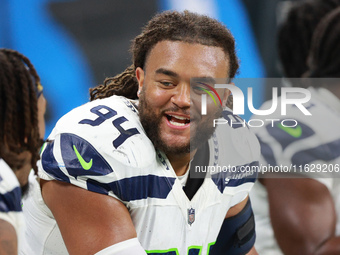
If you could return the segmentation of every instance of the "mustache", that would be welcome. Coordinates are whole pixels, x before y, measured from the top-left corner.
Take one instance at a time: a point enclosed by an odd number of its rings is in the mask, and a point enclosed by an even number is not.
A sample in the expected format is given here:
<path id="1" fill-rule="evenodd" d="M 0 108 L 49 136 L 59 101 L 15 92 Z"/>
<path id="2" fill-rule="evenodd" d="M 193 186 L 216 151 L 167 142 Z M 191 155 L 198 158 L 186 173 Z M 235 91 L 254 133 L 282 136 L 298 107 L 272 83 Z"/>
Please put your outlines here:
<path id="1" fill-rule="evenodd" d="M 183 109 L 179 107 L 175 106 L 171 106 L 173 107 L 170 107 L 166 109 L 161 112 L 163 115 L 167 113 L 166 112 L 180 113 L 186 115 L 191 116 L 189 117 L 193 118 L 198 115 L 197 114 L 193 114 L 195 113 L 190 109 Z"/>

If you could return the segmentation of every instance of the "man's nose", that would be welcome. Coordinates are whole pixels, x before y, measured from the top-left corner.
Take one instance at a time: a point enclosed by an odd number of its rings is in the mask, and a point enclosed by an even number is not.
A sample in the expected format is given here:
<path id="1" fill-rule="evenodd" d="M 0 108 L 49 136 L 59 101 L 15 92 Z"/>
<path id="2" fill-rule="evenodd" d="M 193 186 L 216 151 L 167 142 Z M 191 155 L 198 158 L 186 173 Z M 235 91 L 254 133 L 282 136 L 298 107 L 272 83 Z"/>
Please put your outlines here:
<path id="1" fill-rule="evenodd" d="M 172 102 L 180 108 L 186 108 L 190 107 L 191 100 L 190 99 L 190 85 L 185 83 L 181 83 L 183 84 L 178 84 L 175 92 L 171 99 Z"/>

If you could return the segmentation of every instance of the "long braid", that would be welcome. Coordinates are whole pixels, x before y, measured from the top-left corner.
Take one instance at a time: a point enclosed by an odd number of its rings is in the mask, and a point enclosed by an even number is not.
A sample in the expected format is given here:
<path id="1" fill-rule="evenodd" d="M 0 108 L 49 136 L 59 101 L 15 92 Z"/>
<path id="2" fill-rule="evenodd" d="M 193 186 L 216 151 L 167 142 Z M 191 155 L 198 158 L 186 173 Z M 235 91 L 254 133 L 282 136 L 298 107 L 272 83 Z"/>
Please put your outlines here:
<path id="1" fill-rule="evenodd" d="M 25 68 L 22 63 L 21 63 L 17 61 L 17 57 L 15 56 L 10 55 L 9 58 L 14 68 L 14 73 L 17 74 L 13 77 L 16 79 L 14 88 L 13 86 L 12 89 L 16 90 L 16 94 L 22 93 L 21 94 L 23 95 L 16 100 L 20 100 L 20 103 L 17 105 L 20 106 L 20 117 L 23 118 L 25 124 L 30 122 L 31 115 L 30 112 L 30 104 L 29 87 L 27 83 L 28 78 L 29 80 L 29 75 L 25 70 Z M 20 147 L 25 145 L 21 143 L 24 141 L 24 137 L 29 137 L 29 130 L 30 126 L 26 125 L 19 127 L 19 134 L 18 141 L 16 141 L 16 142 L 20 143 Z M 19 117 L 18 113 L 17 116 Z"/>
<path id="2" fill-rule="evenodd" d="M 100 85 L 94 88 L 90 89 L 90 96 L 91 100 L 109 97 L 113 95 L 121 95 L 131 99 L 137 99 L 138 83 L 135 75 L 135 71 L 137 67 L 143 68 L 149 53 L 154 46 L 159 42 L 164 40 L 175 41 L 180 41 L 190 43 L 198 43 L 203 45 L 221 47 L 229 58 L 229 71 L 225 76 L 233 79 L 237 72 L 239 67 L 239 62 L 236 54 L 234 38 L 227 28 L 217 21 L 206 16 L 185 11 L 181 13 L 174 11 L 168 11 L 157 15 L 152 19 L 148 23 L 143 29 L 141 34 L 136 37 L 132 44 L 131 51 L 133 56 L 132 63 L 124 72 L 114 77 L 108 78 Z M 228 107 L 232 106 L 232 101 L 230 99 Z"/>
<path id="3" fill-rule="evenodd" d="M 2 55 L 1 60 L 2 65 L 1 68 L 3 70 L 2 85 L 3 89 L 4 89 L 2 102 L 3 102 L 4 110 L 0 113 L 4 114 L 3 121 L 5 122 L 2 122 L 4 126 L 2 136 L 1 134 L 2 139 L 1 144 L 4 149 L 3 144 L 7 143 L 9 150 L 15 154 L 22 152 L 18 137 L 20 125 L 13 125 L 13 123 L 18 123 L 19 115 L 18 117 L 17 103 L 17 99 L 18 90 L 15 85 L 15 76 L 13 72 L 14 67 L 13 66 L 7 55 Z"/>
<path id="4" fill-rule="evenodd" d="M 18 76 L 19 80 L 18 84 L 20 84 L 23 86 L 20 88 L 23 95 L 22 100 L 23 109 L 23 113 L 26 124 L 30 122 L 32 126 L 38 126 L 38 121 L 37 114 L 30 109 L 30 104 L 37 105 L 37 101 L 36 94 L 34 89 L 31 85 L 32 83 L 30 82 L 31 78 L 31 74 L 26 71 L 26 67 L 20 63 L 17 67 L 18 69 Z M 23 137 L 27 137 L 27 146 L 30 151 L 36 147 L 37 140 L 31 138 L 34 137 L 39 136 L 38 129 L 31 129 L 27 124 L 24 130 Z M 35 163 L 36 161 L 32 156 L 32 161 L 33 159 Z M 15 57 L 18 57 L 23 58 L 19 55 Z M 13 61 L 15 58 L 13 55 Z"/>
<path id="5" fill-rule="evenodd" d="M 7 49 L 0 49 L 0 63 L 1 67 L 0 74 L 0 80 L 1 84 L 0 93 L 1 100 L 0 107 L 0 157 L 4 159 L 10 165 L 13 170 L 17 170 L 24 164 L 24 160 L 18 160 L 18 155 L 24 151 L 28 151 L 32 154 L 31 161 L 32 168 L 37 171 L 36 163 L 39 158 L 39 149 L 42 144 L 39 133 L 38 122 L 38 113 L 36 87 L 40 80 L 39 76 L 28 58 L 16 51 Z"/>
<path id="6" fill-rule="evenodd" d="M 308 77 L 329 78 L 339 78 L 340 76 L 340 11 L 340 7 L 339 7 L 327 15 L 320 23 L 316 29 L 313 38 L 310 54 L 309 61 L 309 65 L 310 69 L 309 72 Z M 314 86 L 319 86 L 322 84 L 314 84 Z"/>
<path id="7" fill-rule="evenodd" d="M 280 26 L 278 32 L 278 51 L 283 69 L 284 75 L 289 78 L 301 78 L 308 69 L 307 62 L 307 58 L 310 50 L 313 34 L 319 22 L 330 12 L 339 6 L 340 6 L 340 0 L 309 0 L 298 2 L 290 9 L 286 19 Z M 300 83 L 294 84 L 291 85 L 302 86 Z"/>
<path id="8" fill-rule="evenodd" d="M 0 53 L 1 75 L 1 86 L 2 94 L 1 102 L 2 108 L 0 114 L 3 115 L 1 119 L 1 136 L 0 141 L 2 146 L 5 142 L 5 134 L 10 134 L 6 137 L 6 141 L 11 150 L 18 153 L 20 152 L 17 148 L 15 138 L 12 133 L 17 130 L 18 126 L 12 127 L 11 123 L 13 123 L 17 117 L 14 113 L 16 113 L 14 109 L 16 104 L 15 99 L 15 91 L 11 88 L 13 77 L 12 70 L 13 68 L 6 55 Z M 3 146 L 0 147 L 3 149 Z"/>
<path id="9" fill-rule="evenodd" d="M 37 172 L 36 162 L 40 157 L 39 153 L 39 149 L 42 145 L 43 141 L 40 138 L 39 130 L 38 125 L 38 116 L 37 111 L 31 111 L 31 118 L 32 122 L 31 126 L 35 127 L 30 129 L 30 134 L 28 137 L 29 142 L 28 147 L 29 145 L 29 150 L 32 154 L 31 163 L 33 169 Z M 29 92 L 32 106 L 33 105 L 37 105 L 36 86 L 41 83 L 40 82 L 40 78 L 36 70 L 28 58 L 16 51 L 12 51 L 12 54 L 16 55 L 19 58 L 25 63 L 28 68 L 29 72 L 31 76 L 27 81 L 30 85 L 31 84 Z M 35 83 L 32 82 L 32 77 L 34 78 Z M 24 73 L 27 75 L 27 72 Z"/>
<path id="10" fill-rule="evenodd" d="M 91 101 L 96 99 L 108 97 L 114 95 L 118 95 L 127 97 L 131 99 L 137 99 L 138 82 L 135 76 L 135 69 L 133 65 L 131 65 L 123 72 L 113 77 L 106 78 L 103 85 L 100 85 L 90 90 L 90 99 Z"/>

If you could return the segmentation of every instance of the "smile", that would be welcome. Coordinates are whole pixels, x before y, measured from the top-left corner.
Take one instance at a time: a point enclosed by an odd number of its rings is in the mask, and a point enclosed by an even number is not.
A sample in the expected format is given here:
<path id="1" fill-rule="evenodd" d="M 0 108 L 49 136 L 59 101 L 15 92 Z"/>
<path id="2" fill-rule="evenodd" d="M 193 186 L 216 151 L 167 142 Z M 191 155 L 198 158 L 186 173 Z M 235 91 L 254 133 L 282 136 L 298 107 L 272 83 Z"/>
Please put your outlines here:
<path id="1" fill-rule="evenodd" d="M 184 127 L 190 124 L 190 118 L 188 118 L 181 116 L 176 115 L 176 116 L 168 114 L 165 115 L 168 121 L 171 125 L 180 127 Z"/>

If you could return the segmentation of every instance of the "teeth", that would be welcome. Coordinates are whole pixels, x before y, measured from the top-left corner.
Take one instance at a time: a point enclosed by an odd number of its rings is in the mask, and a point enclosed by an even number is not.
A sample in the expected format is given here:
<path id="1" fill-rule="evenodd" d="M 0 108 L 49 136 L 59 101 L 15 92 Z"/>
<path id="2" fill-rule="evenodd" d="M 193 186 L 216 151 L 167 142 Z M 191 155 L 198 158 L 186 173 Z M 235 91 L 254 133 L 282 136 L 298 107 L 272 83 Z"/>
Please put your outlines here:
<path id="1" fill-rule="evenodd" d="M 182 120 L 191 120 L 189 118 L 181 117 L 182 116 L 178 116 L 168 115 L 174 118 L 176 118 Z"/>
<path id="2" fill-rule="evenodd" d="M 173 125 L 176 126 L 184 126 L 187 124 L 183 123 L 175 122 L 170 120 L 169 122 Z"/>

